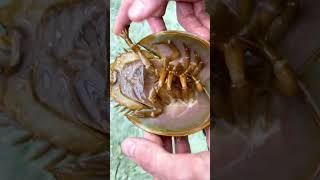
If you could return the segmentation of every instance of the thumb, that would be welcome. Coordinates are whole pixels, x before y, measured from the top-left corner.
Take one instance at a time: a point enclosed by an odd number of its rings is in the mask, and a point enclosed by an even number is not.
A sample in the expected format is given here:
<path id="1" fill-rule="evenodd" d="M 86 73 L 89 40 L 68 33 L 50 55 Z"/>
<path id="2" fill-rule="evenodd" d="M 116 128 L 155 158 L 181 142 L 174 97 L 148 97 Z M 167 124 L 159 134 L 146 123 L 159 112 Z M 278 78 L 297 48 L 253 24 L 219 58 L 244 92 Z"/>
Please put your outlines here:
<path id="1" fill-rule="evenodd" d="M 163 5 L 165 5 L 165 0 L 135 0 L 131 7 L 130 8 L 128 14 L 131 20 L 137 22 L 142 21 L 148 18 Z"/>
<path id="2" fill-rule="evenodd" d="M 206 174 L 210 174 L 210 165 L 209 161 L 210 157 L 209 152 L 196 154 L 171 154 L 166 151 L 159 145 L 148 140 L 141 138 L 127 138 L 122 144 L 122 149 L 125 154 L 132 160 L 152 175 L 157 178 L 164 179 L 182 179 L 186 180 L 197 179 L 208 179 L 206 178 L 198 178 L 203 176 Z"/>
<path id="3" fill-rule="evenodd" d="M 161 146 L 160 145 L 146 139 L 142 138 L 127 138 L 122 144 L 121 146 L 123 153 L 149 173 L 153 175 L 158 173 L 159 169 L 160 171 L 159 166 L 160 166 L 164 159 L 168 159 L 169 153 Z"/>

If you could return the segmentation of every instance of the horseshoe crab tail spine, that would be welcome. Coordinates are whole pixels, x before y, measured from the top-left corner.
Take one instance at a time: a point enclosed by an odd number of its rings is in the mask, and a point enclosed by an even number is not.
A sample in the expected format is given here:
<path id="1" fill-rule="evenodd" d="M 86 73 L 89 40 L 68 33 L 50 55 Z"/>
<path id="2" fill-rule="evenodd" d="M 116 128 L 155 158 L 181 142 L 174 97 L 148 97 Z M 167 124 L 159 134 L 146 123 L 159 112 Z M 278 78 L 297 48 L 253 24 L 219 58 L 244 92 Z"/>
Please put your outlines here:
<path id="1" fill-rule="evenodd" d="M 124 106 L 123 106 L 119 108 L 118 112 L 123 113 L 127 108 Z"/>
<path id="2" fill-rule="evenodd" d="M 130 110 L 127 110 L 124 114 L 125 116 L 133 112 L 133 111 L 129 109 Z"/>

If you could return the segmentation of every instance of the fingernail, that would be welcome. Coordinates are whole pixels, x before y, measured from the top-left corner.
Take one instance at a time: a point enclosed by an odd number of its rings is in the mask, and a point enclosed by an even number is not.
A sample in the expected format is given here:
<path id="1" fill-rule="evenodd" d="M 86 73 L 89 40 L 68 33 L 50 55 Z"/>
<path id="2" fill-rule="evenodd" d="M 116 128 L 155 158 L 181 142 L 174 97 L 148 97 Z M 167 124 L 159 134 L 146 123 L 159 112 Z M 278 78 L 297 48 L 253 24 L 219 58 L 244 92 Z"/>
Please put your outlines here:
<path id="1" fill-rule="evenodd" d="M 123 152 L 128 156 L 131 157 L 135 154 L 134 153 L 136 147 L 135 142 L 134 142 L 131 140 L 127 140 L 123 142 L 122 147 Z"/>
<path id="2" fill-rule="evenodd" d="M 145 5 L 143 3 L 141 0 L 136 0 L 138 1 L 135 1 L 131 8 L 130 7 L 129 14 L 130 18 L 133 19 L 133 20 L 141 18 L 140 17 L 142 13 L 143 15 Z"/>

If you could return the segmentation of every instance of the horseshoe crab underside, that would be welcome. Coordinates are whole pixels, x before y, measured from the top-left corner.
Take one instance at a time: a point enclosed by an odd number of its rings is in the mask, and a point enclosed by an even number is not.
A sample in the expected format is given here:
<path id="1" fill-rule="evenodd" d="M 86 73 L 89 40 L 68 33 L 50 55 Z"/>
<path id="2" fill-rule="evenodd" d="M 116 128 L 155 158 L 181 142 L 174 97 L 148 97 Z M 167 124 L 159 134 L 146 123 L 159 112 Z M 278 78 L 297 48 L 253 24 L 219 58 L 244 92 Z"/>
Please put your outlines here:
<path id="1" fill-rule="evenodd" d="M 103 0 L 83 0 L 65 1 L 61 0 L 41 1 L 19 1 L 8 1 L 0 6 L 0 22 L 1 26 L 0 43 L 0 102 L 1 106 L 0 125 L 0 145 L 1 149 L 0 178 L 4 180 L 17 179 L 39 179 L 43 180 L 50 179 L 78 179 L 82 180 L 105 179 L 108 174 L 108 133 L 106 116 L 105 57 L 106 7 Z"/>
<path id="2" fill-rule="evenodd" d="M 138 53 L 131 50 L 127 50 L 122 54 L 120 54 L 112 64 L 110 73 L 111 79 L 110 91 L 112 98 L 120 109 L 132 123 L 146 131 L 159 135 L 170 136 L 185 136 L 201 130 L 210 125 L 210 61 L 209 42 L 198 38 L 195 36 L 185 32 L 175 31 L 164 31 L 157 33 L 148 35 L 137 43 L 143 51 L 142 52 L 143 56 L 150 61 L 151 66 L 160 73 L 158 75 L 148 70 Z M 155 97 L 154 95 L 152 92 L 156 92 Z M 159 114 L 152 114 L 154 112 Z"/>
<path id="3" fill-rule="evenodd" d="M 293 97 L 285 97 L 277 91 L 272 91 L 271 96 L 268 96 L 269 108 L 266 114 L 266 97 L 263 95 L 257 97 L 256 101 L 258 102 L 251 110 L 254 115 L 254 125 L 248 129 L 242 129 L 233 125 L 226 119 L 215 119 L 216 124 L 213 130 L 213 147 L 215 163 L 213 177 L 220 180 L 239 179 L 258 180 L 266 180 L 270 179 L 281 180 L 288 179 L 292 180 L 319 179 L 320 149 L 319 106 L 320 104 L 318 79 L 319 73 L 319 58 L 320 38 L 317 32 L 320 30 L 320 25 L 317 20 L 320 16 L 318 9 L 320 5 L 319 1 L 311 0 L 300 1 L 301 5 L 298 15 L 294 23 L 277 48 L 282 55 L 289 60 L 290 64 L 298 74 L 300 82 L 299 83 L 301 94 Z M 268 127 L 264 126 L 267 113 L 267 118 L 270 119 Z M 210 12 L 210 2 L 208 10 Z"/>

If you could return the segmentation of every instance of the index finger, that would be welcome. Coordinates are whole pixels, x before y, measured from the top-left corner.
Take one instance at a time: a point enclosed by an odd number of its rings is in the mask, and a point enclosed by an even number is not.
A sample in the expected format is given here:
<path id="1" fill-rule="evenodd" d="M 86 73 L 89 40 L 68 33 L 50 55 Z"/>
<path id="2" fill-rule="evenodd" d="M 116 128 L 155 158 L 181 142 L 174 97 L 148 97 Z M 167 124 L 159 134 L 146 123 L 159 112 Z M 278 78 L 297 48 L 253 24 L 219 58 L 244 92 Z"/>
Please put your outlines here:
<path id="1" fill-rule="evenodd" d="M 194 8 L 192 3 L 181 2 L 177 2 L 176 5 L 177 13 L 177 17 L 179 22 L 186 30 L 190 32 L 198 35 L 208 40 L 210 39 L 210 30 L 205 27 L 197 17 L 195 13 Z"/>
<path id="2" fill-rule="evenodd" d="M 133 2 L 133 0 L 123 0 L 122 2 L 116 18 L 114 29 L 114 33 L 118 35 L 122 32 L 125 27 L 131 23 L 131 21 L 128 14 L 129 9 L 131 6 Z"/>

